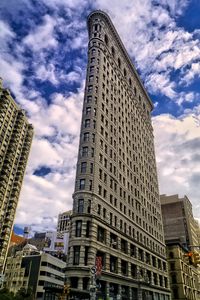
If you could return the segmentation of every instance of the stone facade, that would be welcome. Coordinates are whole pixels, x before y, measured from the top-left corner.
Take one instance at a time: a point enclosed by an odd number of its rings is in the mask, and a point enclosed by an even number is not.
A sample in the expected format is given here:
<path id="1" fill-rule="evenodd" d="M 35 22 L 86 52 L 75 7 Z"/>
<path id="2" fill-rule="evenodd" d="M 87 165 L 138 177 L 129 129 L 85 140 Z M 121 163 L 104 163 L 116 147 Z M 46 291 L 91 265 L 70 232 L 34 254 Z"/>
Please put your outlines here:
<path id="1" fill-rule="evenodd" d="M 25 171 L 33 135 L 33 128 L 31 124 L 29 124 L 24 111 L 18 107 L 8 90 L 4 89 L 0 81 L 0 273 L 2 273 L 4 268 L 9 243 L 12 231 L 15 214 Z"/>
<path id="2" fill-rule="evenodd" d="M 187 256 L 188 251 L 180 244 L 176 243 L 168 243 L 167 248 L 167 258 L 169 267 L 170 283 L 171 288 L 172 292 L 172 300 L 183 299 L 197 300 L 200 299 L 199 273 L 198 268 L 192 265 L 190 265 L 189 260 Z"/>
<path id="3" fill-rule="evenodd" d="M 166 258 L 155 158 L 153 132 L 150 115 L 153 105 L 108 15 L 100 11 L 95 11 L 89 15 L 88 20 L 89 41 L 87 74 L 82 119 L 75 189 L 73 197 L 73 210 L 69 244 L 69 257 L 67 271 L 67 275 L 73 294 L 78 295 L 79 299 L 89 299 L 88 290 L 92 299 L 111 297 L 115 299 L 170 299 Z M 96 258 L 100 258 L 102 269 L 99 278 L 95 279 L 90 269 L 96 264 Z"/>

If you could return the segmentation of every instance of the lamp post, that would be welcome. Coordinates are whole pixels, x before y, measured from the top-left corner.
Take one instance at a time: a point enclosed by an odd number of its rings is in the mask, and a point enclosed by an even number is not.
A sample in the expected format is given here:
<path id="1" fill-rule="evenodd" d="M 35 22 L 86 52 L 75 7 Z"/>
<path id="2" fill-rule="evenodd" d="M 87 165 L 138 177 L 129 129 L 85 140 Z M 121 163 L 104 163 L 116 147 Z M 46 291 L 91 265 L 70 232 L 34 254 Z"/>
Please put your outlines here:
<path id="1" fill-rule="evenodd" d="M 97 259 L 97 255 L 95 255 L 95 263 L 90 269 L 91 276 L 90 279 L 91 283 L 90 290 L 90 300 L 96 300 L 96 293 L 97 283 L 96 278 L 98 274 L 99 278 L 101 276 L 101 272 L 102 266 L 98 265 Z M 110 247 L 115 246 L 118 244 L 116 243 L 118 242 L 114 241 L 112 243 L 111 241 Z M 102 247 L 97 251 L 100 251 L 104 248 Z M 109 294 L 107 294 L 106 297 L 109 297 Z M 102 262 L 99 263 L 102 264 Z"/>

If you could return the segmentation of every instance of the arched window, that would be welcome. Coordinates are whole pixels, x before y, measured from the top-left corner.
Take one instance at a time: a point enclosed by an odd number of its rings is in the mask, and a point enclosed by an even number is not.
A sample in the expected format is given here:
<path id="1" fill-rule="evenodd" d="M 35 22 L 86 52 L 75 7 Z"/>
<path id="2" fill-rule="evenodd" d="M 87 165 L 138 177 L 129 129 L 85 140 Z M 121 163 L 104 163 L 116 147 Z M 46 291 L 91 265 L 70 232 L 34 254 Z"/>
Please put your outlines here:
<path id="1" fill-rule="evenodd" d="M 127 76 L 127 72 L 125 68 L 124 70 L 124 76 L 126 77 Z"/>
<path id="2" fill-rule="evenodd" d="M 129 84 L 131 87 L 132 83 L 132 82 L 130 78 L 129 79 Z"/>
<path id="3" fill-rule="evenodd" d="M 106 45 L 108 45 L 108 37 L 109 36 L 105 35 L 104 40 Z"/>

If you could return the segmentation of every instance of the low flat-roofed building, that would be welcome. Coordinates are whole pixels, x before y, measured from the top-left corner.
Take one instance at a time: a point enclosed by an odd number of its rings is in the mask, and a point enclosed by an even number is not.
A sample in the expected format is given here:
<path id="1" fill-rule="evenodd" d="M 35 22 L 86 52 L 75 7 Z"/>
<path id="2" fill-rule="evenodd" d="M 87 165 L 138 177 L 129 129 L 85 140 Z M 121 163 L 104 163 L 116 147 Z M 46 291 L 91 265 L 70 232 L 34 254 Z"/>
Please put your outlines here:
<path id="1" fill-rule="evenodd" d="M 26 290 L 32 290 L 35 299 L 39 300 L 44 298 L 45 289 L 48 287 L 54 287 L 58 289 L 62 290 L 64 285 L 64 268 L 66 267 L 66 263 L 59 259 L 47 253 L 43 253 L 39 252 L 35 246 L 28 244 L 21 250 L 23 251 L 19 251 L 13 256 L 8 257 L 6 265 L 5 274 L 5 285 L 9 290 L 15 294 L 22 288 Z"/>

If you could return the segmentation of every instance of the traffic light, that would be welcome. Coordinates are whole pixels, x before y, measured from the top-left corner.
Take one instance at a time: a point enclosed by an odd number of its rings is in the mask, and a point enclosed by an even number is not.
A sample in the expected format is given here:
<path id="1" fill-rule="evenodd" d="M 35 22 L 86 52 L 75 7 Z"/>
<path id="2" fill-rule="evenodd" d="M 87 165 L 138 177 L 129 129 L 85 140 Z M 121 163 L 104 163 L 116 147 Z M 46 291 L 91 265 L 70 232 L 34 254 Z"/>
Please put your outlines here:
<path id="1" fill-rule="evenodd" d="M 194 266 L 197 267 L 200 263 L 200 254 L 197 252 L 193 252 L 194 262 Z"/>
<path id="2" fill-rule="evenodd" d="M 63 292 L 65 295 L 69 295 L 70 291 L 70 285 L 64 285 Z"/>
<path id="3" fill-rule="evenodd" d="M 194 265 L 194 257 L 193 252 L 188 252 L 184 255 L 187 257 L 188 257 L 188 262 L 190 265 Z"/>

